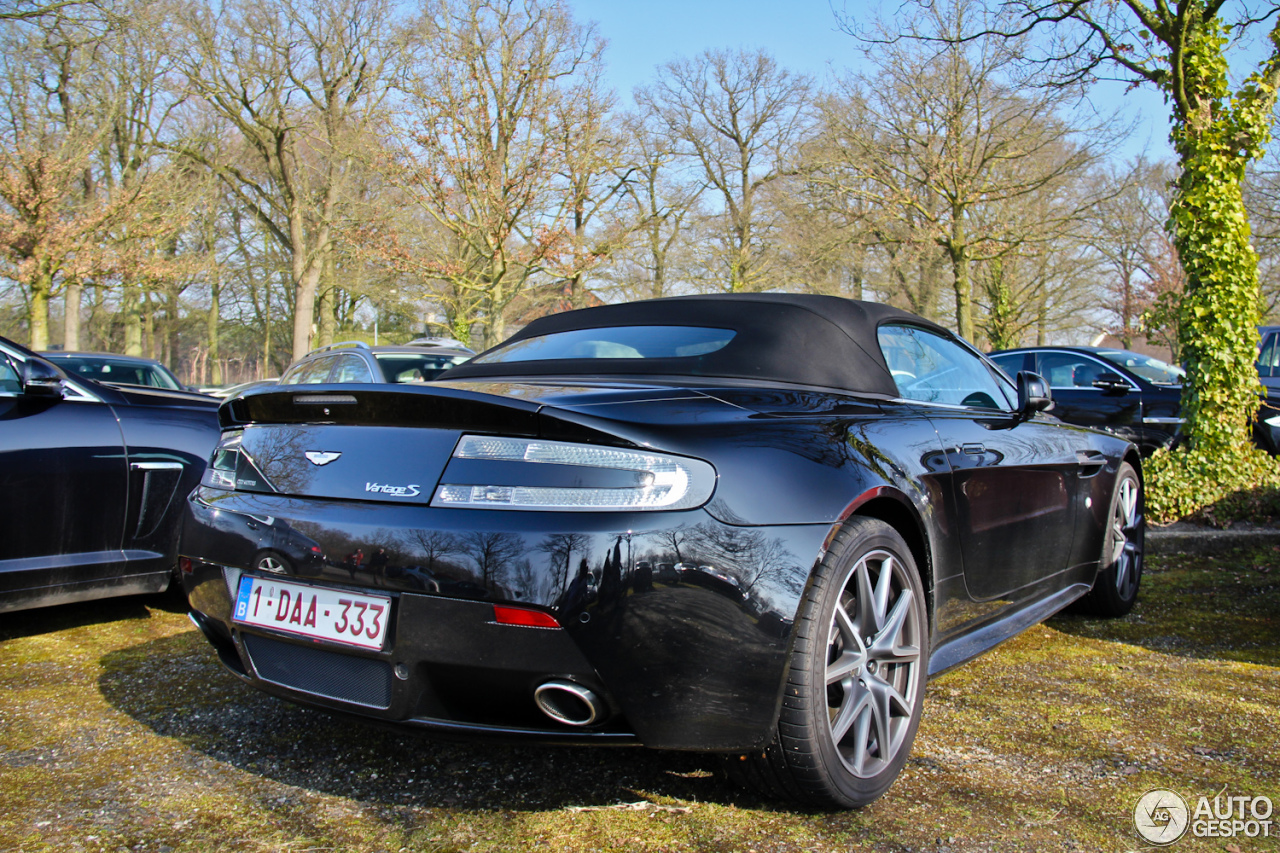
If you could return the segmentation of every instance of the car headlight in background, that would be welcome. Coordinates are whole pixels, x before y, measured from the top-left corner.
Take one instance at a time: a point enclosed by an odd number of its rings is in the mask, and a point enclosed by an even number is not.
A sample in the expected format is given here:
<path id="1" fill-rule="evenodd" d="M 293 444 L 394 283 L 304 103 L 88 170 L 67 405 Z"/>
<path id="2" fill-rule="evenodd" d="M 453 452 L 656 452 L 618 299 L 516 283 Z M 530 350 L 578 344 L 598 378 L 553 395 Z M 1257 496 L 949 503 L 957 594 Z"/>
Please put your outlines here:
<path id="1" fill-rule="evenodd" d="M 714 490 L 716 474 L 709 462 L 639 450 L 542 440 L 481 436 L 462 436 L 430 504 L 436 507 L 521 509 L 526 510 L 679 510 L 697 507 L 709 500 Z"/>

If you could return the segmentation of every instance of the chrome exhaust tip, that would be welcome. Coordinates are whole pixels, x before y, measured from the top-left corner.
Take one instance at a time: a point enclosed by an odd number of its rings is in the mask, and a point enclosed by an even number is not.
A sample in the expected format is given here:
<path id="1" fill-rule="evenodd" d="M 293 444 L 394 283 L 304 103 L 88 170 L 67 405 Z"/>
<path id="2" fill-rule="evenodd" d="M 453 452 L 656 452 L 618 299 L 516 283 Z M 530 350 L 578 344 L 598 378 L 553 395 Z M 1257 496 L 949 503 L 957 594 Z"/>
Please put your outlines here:
<path id="1" fill-rule="evenodd" d="M 591 690 L 581 685 L 565 680 L 552 680 L 539 685 L 534 692 L 534 698 L 537 705 L 542 712 L 557 722 L 578 727 L 590 725 L 603 718 L 604 708 L 598 696 Z"/>

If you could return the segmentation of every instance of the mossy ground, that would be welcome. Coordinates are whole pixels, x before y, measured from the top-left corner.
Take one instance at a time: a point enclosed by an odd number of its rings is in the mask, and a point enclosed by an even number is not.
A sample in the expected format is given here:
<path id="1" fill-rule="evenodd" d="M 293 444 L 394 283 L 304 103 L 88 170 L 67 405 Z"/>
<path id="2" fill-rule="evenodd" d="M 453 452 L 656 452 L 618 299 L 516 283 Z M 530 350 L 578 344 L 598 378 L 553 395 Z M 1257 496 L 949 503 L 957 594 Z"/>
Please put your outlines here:
<path id="1" fill-rule="evenodd" d="M 1190 798 L 1221 791 L 1280 799 L 1280 552 L 1262 551 L 1215 558 L 1151 557 L 1140 604 L 1130 616 L 1111 622 L 1062 615 L 930 684 L 919 736 L 905 772 L 884 798 L 860 812 L 815 812 L 762 801 L 723 782 L 709 757 L 628 749 L 598 750 L 445 743 L 378 730 L 284 703 L 243 686 L 223 671 L 174 598 L 107 601 L 0 616 L 0 850 L 11 851 L 470 851 L 506 850 L 839 851 L 1124 851 L 1142 849 L 1130 817 L 1138 797 L 1153 787 L 1168 787 Z M 1204 840 L 1186 837 L 1173 850 L 1251 851 L 1280 848 L 1278 840 Z"/>

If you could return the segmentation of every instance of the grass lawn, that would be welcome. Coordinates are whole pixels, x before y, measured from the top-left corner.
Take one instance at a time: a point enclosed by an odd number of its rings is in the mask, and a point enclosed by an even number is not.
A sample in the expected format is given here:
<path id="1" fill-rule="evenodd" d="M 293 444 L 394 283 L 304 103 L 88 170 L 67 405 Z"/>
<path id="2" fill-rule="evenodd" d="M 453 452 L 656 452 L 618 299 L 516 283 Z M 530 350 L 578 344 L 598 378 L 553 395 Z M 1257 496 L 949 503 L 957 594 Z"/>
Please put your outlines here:
<path id="1" fill-rule="evenodd" d="M 220 667 L 173 597 L 97 602 L 0 616 L 0 851 L 537 851 L 670 850 L 727 851 L 1124 851 L 1146 849 L 1133 829 L 1132 808 L 1149 788 L 1171 788 L 1194 804 L 1199 795 L 1266 795 L 1280 805 L 1280 553 L 1268 550 L 1219 557 L 1151 556 L 1138 608 L 1122 621 L 1106 622 L 1064 614 L 930 684 L 919 736 L 904 774 L 884 798 L 860 812 L 813 812 L 764 801 L 724 783 L 707 756 L 628 749 L 597 750 L 447 743 L 375 729 L 289 705 L 243 686 Z M 1279 809 L 1271 839 L 1183 839 L 1170 850 L 1280 850 Z"/>

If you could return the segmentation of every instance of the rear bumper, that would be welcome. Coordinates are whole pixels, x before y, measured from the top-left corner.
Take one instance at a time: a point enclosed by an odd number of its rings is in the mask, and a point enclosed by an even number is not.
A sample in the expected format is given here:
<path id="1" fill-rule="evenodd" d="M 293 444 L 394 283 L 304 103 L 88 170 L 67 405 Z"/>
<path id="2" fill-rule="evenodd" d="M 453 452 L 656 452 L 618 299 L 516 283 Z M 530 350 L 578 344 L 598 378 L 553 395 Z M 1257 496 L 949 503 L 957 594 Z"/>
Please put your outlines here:
<path id="1" fill-rule="evenodd" d="M 799 595 L 827 534 L 827 525 L 733 528 L 703 512 L 603 514 L 500 512 L 299 500 L 260 495 L 196 492 L 187 504 L 181 552 L 192 561 L 183 578 L 196 622 L 232 671 L 267 692 L 285 699 L 394 725 L 448 734 L 580 743 L 635 743 L 670 749 L 743 750 L 765 746 L 776 721 Z M 243 572 L 271 577 L 260 565 L 273 567 L 282 580 L 379 592 L 394 599 L 385 649 L 366 652 L 237 624 L 231 618 L 234 591 Z M 602 720 L 581 728 L 552 720 L 534 703 L 534 689 L 551 679 L 581 685 L 600 697 Z M 554 615 L 562 628 L 536 628 L 496 623 L 494 602 L 532 606 Z M 269 550 L 276 560 L 263 563 L 256 558 Z"/>

